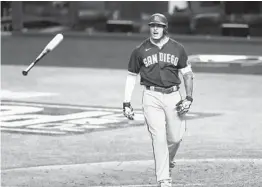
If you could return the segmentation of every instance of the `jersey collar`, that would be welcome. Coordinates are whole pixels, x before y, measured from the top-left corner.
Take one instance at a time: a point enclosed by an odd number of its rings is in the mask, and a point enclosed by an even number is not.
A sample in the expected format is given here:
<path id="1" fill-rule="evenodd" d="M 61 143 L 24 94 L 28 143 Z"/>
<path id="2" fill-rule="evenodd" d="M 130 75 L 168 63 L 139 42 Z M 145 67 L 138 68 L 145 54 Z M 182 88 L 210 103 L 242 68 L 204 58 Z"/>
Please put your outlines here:
<path id="1" fill-rule="evenodd" d="M 166 37 L 162 40 L 161 41 L 159 44 L 156 44 L 151 38 L 150 36 L 150 40 L 151 44 L 155 45 L 156 46 L 161 49 L 162 49 L 163 46 L 169 41 L 169 37 L 168 36 L 164 36 Z"/>

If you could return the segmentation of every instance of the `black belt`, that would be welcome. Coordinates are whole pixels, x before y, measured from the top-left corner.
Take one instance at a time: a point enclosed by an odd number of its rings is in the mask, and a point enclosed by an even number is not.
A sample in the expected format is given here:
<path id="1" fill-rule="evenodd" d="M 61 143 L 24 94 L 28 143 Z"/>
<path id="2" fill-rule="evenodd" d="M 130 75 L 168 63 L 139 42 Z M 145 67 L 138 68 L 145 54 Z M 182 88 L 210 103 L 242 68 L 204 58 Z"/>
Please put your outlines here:
<path id="1" fill-rule="evenodd" d="M 178 86 L 174 86 L 167 88 L 152 86 L 145 86 L 147 90 L 150 90 L 159 92 L 167 94 L 178 91 L 179 89 L 179 87 Z"/>

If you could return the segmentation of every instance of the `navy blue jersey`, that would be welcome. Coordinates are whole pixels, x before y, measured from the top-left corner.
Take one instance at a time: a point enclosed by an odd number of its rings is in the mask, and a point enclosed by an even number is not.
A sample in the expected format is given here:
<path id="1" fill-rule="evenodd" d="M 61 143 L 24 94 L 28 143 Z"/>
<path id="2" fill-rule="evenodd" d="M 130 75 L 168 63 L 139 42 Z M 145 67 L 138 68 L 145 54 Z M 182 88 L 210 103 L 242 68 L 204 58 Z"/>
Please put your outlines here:
<path id="1" fill-rule="evenodd" d="M 148 39 L 144 41 L 141 45 L 134 49 L 131 55 L 130 60 L 128 66 L 128 71 L 136 74 L 140 73 L 141 79 L 141 85 L 149 86 L 170 87 L 175 85 L 179 85 L 181 82 L 178 70 L 187 66 L 187 61 L 188 57 L 183 45 L 174 40 L 170 38 L 167 43 L 163 45 L 161 49 L 150 41 L 149 37 Z"/>

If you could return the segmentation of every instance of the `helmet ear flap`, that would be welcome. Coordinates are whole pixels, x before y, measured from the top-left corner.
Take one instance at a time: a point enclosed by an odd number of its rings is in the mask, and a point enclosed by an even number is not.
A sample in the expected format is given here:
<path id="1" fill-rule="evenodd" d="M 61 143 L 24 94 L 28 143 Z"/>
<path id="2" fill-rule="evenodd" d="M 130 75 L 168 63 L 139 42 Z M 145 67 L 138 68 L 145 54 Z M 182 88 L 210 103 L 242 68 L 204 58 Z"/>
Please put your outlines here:
<path id="1" fill-rule="evenodd" d="M 165 36 L 167 33 L 168 35 L 168 26 L 165 26 L 164 31 Z"/>

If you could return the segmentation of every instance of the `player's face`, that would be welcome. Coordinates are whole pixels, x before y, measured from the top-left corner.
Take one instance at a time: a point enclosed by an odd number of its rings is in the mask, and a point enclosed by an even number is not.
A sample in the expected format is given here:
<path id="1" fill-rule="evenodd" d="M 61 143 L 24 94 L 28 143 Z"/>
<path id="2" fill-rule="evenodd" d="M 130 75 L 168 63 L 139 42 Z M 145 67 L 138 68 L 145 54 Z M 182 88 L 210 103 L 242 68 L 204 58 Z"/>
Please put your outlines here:
<path id="1" fill-rule="evenodd" d="M 164 34 L 164 26 L 159 24 L 151 24 L 150 27 L 150 32 L 151 38 L 157 40 L 161 39 L 161 38 Z"/>

